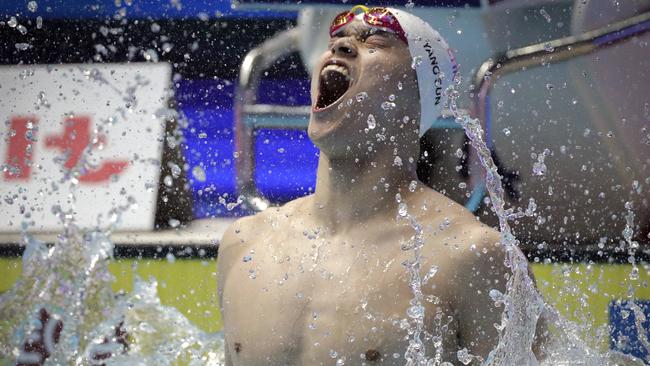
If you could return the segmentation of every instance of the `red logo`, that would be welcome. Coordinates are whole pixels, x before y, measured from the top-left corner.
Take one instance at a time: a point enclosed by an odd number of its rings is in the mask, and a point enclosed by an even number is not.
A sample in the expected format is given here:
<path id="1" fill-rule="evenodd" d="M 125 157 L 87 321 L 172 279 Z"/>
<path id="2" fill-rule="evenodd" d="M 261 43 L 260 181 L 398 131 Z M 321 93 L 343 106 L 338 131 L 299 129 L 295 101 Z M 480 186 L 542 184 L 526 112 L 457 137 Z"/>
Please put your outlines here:
<path id="1" fill-rule="evenodd" d="M 38 118 L 34 116 L 17 116 L 11 118 L 6 164 L 9 168 L 4 171 L 5 180 L 26 180 L 30 178 L 35 151 Z M 66 160 L 63 166 L 67 169 L 72 169 L 79 163 L 85 150 L 90 142 L 91 134 L 91 122 L 89 117 L 82 116 L 67 117 L 64 121 L 64 129 L 61 135 L 48 135 L 45 139 L 45 148 L 58 150 L 65 155 Z M 79 179 L 83 183 L 101 183 L 109 180 L 111 176 L 118 175 L 128 167 L 128 160 L 105 160 L 97 169 L 83 172 Z M 96 144 L 106 143 L 106 136 L 100 135 Z"/>

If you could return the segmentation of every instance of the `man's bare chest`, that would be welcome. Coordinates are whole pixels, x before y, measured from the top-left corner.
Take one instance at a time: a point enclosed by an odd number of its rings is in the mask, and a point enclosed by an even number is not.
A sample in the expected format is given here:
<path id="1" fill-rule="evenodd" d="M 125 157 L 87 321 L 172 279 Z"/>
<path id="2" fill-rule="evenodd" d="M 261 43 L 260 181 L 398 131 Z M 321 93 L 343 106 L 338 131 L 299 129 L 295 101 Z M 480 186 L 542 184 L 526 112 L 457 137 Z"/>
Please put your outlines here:
<path id="1" fill-rule="evenodd" d="M 298 235 L 269 235 L 248 248 L 240 263 L 234 267 L 225 286 L 224 310 L 227 315 L 226 330 L 231 347 L 240 350 L 232 357 L 241 359 L 242 364 L 268 363 L 277 364 L 319 364 L 324 360 L 346 359 L 356 364 L 403 364 L 403 352 L 406 348 L 404 321 L 412 294 L 409 286 L 407 272 L 402 264 L 411 254 L 400 250 L 400 243 L 396 239 L 394 251 L 384 243 L 375 243 L 371 240 L 351 237 L 333 238 L 311 232 L 305 232 Z"/>

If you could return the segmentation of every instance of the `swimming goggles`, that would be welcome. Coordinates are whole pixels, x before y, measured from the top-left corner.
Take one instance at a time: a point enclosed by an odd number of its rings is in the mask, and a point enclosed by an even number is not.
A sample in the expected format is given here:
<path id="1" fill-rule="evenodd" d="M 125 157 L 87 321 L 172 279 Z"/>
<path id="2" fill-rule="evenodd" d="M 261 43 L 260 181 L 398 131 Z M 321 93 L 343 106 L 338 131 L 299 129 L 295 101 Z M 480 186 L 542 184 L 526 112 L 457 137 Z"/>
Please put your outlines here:
<path id="1" fill-rule="evenodd" d="M 363 10 L 363 20 L 365 24 L 371 27 L 378 28 L 385 31 L 397 34 L 401 40 L 408 44 L 406 34 L 400 25 L 396 17 L 387 8 L 381 7 L 375 7 L 369 8 L 362 5 L 357 5 L 350 10 L 340 13 L 334 19 L 330 27 L 330 37 L 332 37 L 339 33 L 348 24 L 354 20 L 356 16 L 355 12 L 358 10 Z"/>

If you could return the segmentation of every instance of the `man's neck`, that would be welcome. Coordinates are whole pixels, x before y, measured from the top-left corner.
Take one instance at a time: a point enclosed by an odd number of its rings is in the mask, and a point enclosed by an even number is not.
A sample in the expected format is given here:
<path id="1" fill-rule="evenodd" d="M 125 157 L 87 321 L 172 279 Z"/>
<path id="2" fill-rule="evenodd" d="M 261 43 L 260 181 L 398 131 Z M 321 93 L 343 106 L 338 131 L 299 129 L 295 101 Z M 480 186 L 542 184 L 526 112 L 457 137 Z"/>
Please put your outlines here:
<path id="1" fill-rule="evenodd" d="M 411 162 L 408 157 L 395 162 L 395 157 L 389 154 L 381 154 L 385 159 L 375 159 L 369 158 L 357 161 L 353 158 L 333 159 L 321 152 L 318 169 L 316 188 L 314 196 L 314 216 L 333 232 L 345 231 L 356 225 L 364 223 L 379 215 L 397 214 L 398 203 L 395 196 L 399 193 L 404 199 L 410 193 L 409 186 L 413 180 L 417 182 L 416 163 L 417 157 L 413 157 Z"/>

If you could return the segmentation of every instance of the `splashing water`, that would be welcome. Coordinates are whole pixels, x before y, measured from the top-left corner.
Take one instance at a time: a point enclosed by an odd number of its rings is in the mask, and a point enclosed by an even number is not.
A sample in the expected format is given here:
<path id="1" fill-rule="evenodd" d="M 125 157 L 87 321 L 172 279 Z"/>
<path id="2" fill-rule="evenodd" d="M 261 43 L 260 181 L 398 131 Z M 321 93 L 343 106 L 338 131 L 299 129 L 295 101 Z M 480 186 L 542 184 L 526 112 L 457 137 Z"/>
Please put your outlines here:
<path id="1" fill-rule="evenodd" d="M 513 234 L 508 223 L 509 213 L 505 208 L 504 193 L 500 175 L 489 151 L 483 139 L 484 134 L 479 120 L 473 118 L 458 109 L 456 102 L 460 94 L 455 88 L 461 83 L 458 75 L 447 92 L 449 106 L 458 124 L 462 126 L 485 171 L 485 182 L 493 209 L 498 218 L 501 240 L 506 256 L 504 265 L 511 269 L 511 275 L 508 279 L 505 295 L 494 289 L 489 292 L 494 301 L 504 306 L 501 323 L 498 327 L 499 335 L 498 345 L 492 350 L 483 364 L 484 366 L 535 365 L 540 364 L 532 350 L 538 320 L 542 318 L 550 325 L 554 325 L 552 336 L 545 345 L 544 358 L 541 363 L 545 365 L 607 365 L 630 364 L 641 364 L 636 358 L 613 351 L 609 351 L 601 354 L 588 346 L 579 336 L 578 326 L 565 319 L 556 310 L 545 303 L 528 272 L 528 261 L 518 247 L 519 243 Z M 632 226 L 630 222 L 634 218 L 628 214 L 628 228 Z M 541 156 L 549 155 L 546 151 Z"/>
<path id="2" fill-rule="evenodd" d="M 53 247 L 49 248 L 43 243 L 27 236 L 25 253 L 23 258 L 24 274 L 11 290 L 0 296 L 0 314 L 3 320 L 0 327 L 0 342 L 3 357 L 25 363 L 51 365 L 117 365 L 171 365 L 181 361 L 190 365 L 223 365 L 223 339 L 221 335 L 204 333 L 191 323 L 176 309 L 161 305 L 156 293 L 156 281 L 145 282 L 136 277 L 133 291 L 127 296 L 117 297 L 110 288 L 113 278 L 108 269 L 108 261 L 112 259 L 113 245 L 108 237 L 108 229 L 82 233 L 70 218 L 64 233 Z"/>
<path id="3" fill-rule="evenodd" d="M 93 167 L 92 160 L 93 149 L 102 149 L 101 144 L 94 144 L 95 137 L 115 121 L 109 117 L 104 126 L 98 125 L 79 162 L 69 169 L 62 168 L 63 174 L 60 184 L 68 183 L 70 187 L 69 209 L 56 205 L 51 212 L 60 220 L 63 230 L 56 243 L 51 247 L 24 232 L 22 242 L 25 246 L 22 276 L 11 289 L 0 295 L 0 364 L 59 365 L 178 365 L 224 365 L 223 338 L 222 334 L 209 334 L 201 331 L 176 309 L 162 305 L 157 295 L 157 283 L 153 281 L 145 282 L 136 277 L 133 291 L 127 295 L 117 295 L 110 289 L 114 279 L 108 269 L 108 264 L 113 258 L 114 247 L 109 235 L 119 226 L 123 214 L 137 206 L 134 197 L 126 197 L 126 203 L 110 210 L 106 227 L 89 230 L 80 230 L 75 221 L 76 189 L 79 183 L 79 176 Z M 147 84 L 146 80 L 136 80 L 136 85 L 126 91 L 124 99 L 129 109 L 138 105 L 134 97 L 136 88 Z M 86 74 L 89 78 L 101 84 L 106 82 L 99 70 L 89 70 Z M 39 95 L 40 106 L 49 105 L 43 95 Z M 118 112 L 127 112 L 121 106 Z M 30 226 L 23 223 L 24 231 Z M 58 159 L 62 165 L 66 159 Z"/>
<path id="4" fill-rule="evenodd" d="M 549 149 L 545 149 L 544 151 L 536 156 L 537 157 L 537 161 L 533 164 L 533 175 L 538 176 L 543 176 L 546 174 L 547 170 L 547 166 L 546 166 L 544 161 L 546 157 L 550 154 L 550 150 Z"/>
<path id="5" fill-rule="evenodd" d="M 415 234 L 408 243 L 402 244 L 402 250 L 414 252 L 412 259 L 404 261 L 402 264 L 407 270 L 409 277 L 409 283 L 413 297 L 410 301 L 410 306 L 406 312 L 409 319 L 409 324 L 405 327 L 409 337 L 409 344 L 404 355 L 407 366 L 424 365 L 431 364 L 428 362 L 436 362 L 433 364 L 439 364 L 442 356 L 442 341 L 440 333 L 434 336 L 435 357 L 431 360 L 427 360 L 426 355 L 426 348 L 422 339 L 422 335 L 424 330 L 424 322 L 425 308 L 423 304 L 424 297 L 422 291 L 422 284 L 435 275 L 435 271 L 430 271 L 423 281 L 420 275 L 421 265 L 421 250 L 424 245 L 423 230 L 419 223 L 408 213 L 408 208 L 405 202 L 403 202 L 400 194 L 395 195 L 398 206 L 397 220 L 406 220 L 410 226 L 414 229 Z"/>
<path id="6" fill-rule="evenodd" d="M 486 172 L 486 185 L 493 208 L 499 219 L 499 227 L 501 235 L 501 242 L 506 254 L 505 265 L 512 270 L 512 275 L 508 278 L 506 294 L 502 294 L 493 289 L 490 294 L 495 301 L 503 304 L 504 308 L 501 325 L 499 327 L 499 343 L 486 359 L 483 365 L 532 365 L 537 364 L 535 356 L 532 351 L 537 321 L 546 306 L 528 273 L 528 260 L 518 248 L 518 242 L 512 233 L 508 223 L 501 178 L 493 161 L 489 150 L 483 140 L 483 132 L 479 121 L 471 118 L 458 110 L 456 101 L 460 93 L 452 86 L 448 92 L 450 108 L 459 124 L 463 127 Z"/>
<path id="7" fill-rule="evenodd" d="M 219 334 L 208 334 L 199 330 L 174 308 L 163 306 L 157 296 L 155 281 L 146 282 L 136 278 L 134 289 L 128 296 L 116 296 L 109 287 L 113 280 L 107 266 L 114 250 L 109 236 L 119 223 L 120 215 L 135 204 L 135 199 L 128 199 L 126 204 L 113 210 L 108 228 L 84 232 L 75 225 L 73 211 L 53 207 L 53 213 L 59 217 L 64 229 L 57 243 L 51 248 L 29 236 L 24 236 L 23 276 L 10 291 L 0 295 L 0 351 L 4 358 L 21 362 L 44 361 L 46 365 L 69 364 L 88 364 L 169 365 L 181 362 L 192 365 L 223 365 L 223 337 Z M 538 365 L 531 349 L 538 319 L 544 317 L 557 328 L 543 364 L 554 365 L 608 365 L 622 361 L 632 363 L 634 359 L 612 352 L 601 354 L 588 347 L 579 337 L 578 328 L 545 303 L 528 273 L 528 263 L 509 227 L 509 212 L 505 208 L 501 178 L 483 139 L 483 132 L 479 121 L 460 112 L 455 104 L 459 94 L 453 86 L 447 91 L 450 107 L 457 121 L 464 129 L 486 172 L 486 184 L 494 210 L 498 216 L 502 244 L 506 253 L 506 266 L 512 270 L 505 295 L 493 289 L 489 295 L 505 308 L 499 330 L 499 343 L 482 365 Z M 413 296 L 407 309 L 409 344 L 405 352 L 406 365 L 442 365 L 442 335 L 434 334 L 432 338 L 435 351 L 433 358 L 427 360 L 424 340 L 424 301 L 421 285 L 435 276 L 435 268 L 421 279 L 420 270 L 423 228 L 410 214 L 401 197 L 397 194 L 398 220 L 406 220 L 416 233 L 401 249 L 413 252 L 413 258 L 404 262 Z M 634 271 L 639 271 L 633 258 L 637 244 L 632 240 L 634 215 L 627 204 L 625 236 Z M 85 167 L 86 159 L 82 159 L 82 163 L 67 172 L 65 178 L 74 186 L 76 178 Z M 632 302 L 637 328 L 641 329 L 645 318 L 639 306 Z M 464 349 L 457 354 L 462 363 L 471 362 L 472 356 Z M 649 348 L 650 341 L 643 335 L 641 342 Z M 534 213 L 534 203 L 528 211 Z M 93 148 L 90 144 L 85 155 Z"/>
<path id="8" fill-rule="evenodd" d="M 135 200 L 129 196 L 126 204 L 111 210 L 109 227 L 85 232 L 76 227 L 73 209 L 65 211 L 57 205 L 51 211 L 61 220 L 64 230 L 57 243 L 51 247 L 25 234 L 23 240 L 26 246 L 23 258 L 23 275 L 10 290 L 0 296 L 0 351 L 5 361 L 14 360 L 18 363 L 53 365 L 118 365 L 171 365 L 180 362 L 191 365 L 220 365 L 224 364 L 223 337 L 219 334 L 208 334 L 201 331 L 174 308 L 163 306 L 157 296 L 156 281 L 146 282 L 136 278 L 133 291 L 127 296 L 117 297 L 110 286 L 114 279 L 108 269 L 108 262 L 112 259 L 114 246 L 108 237 L 119 224 L 121 215 L 135 206 Z M 65 174 L 70 182 L 77 172 Z"/>

